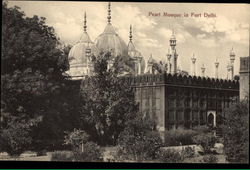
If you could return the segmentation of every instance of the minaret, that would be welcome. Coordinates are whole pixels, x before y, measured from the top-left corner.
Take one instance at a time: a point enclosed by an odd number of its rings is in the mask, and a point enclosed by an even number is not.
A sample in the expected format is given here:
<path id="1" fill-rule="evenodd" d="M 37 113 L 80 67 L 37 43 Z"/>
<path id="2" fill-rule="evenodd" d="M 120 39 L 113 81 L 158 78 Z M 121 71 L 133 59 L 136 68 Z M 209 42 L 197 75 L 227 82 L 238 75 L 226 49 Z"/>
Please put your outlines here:
<path id="1" fill-rule="evenodd" d="M 176 51 L 176 39 L 174 34 L 174 30 L 170 39 L 171 53 L 171 73 L 173 74 L 177 73 L 177 59 L 178 55 Z"/>
<path id="2" fill-rule="evenodd" d="M 171 73 L 171 56 L 170 49 L 168 49 L 167 57 L 168 61 L 167 66 L 168 64 L 167 70 L 168 68 L 167 73 Z"/>
<path id="3" fill-rule="evenodd" d="M 91 47 L 90 49 L 89 45 L 88 43 L 86 50 L 85 48 L 85 55 L 87 58 L 87 75 L 91 75 L 93 64 L 92 66 L 91 57 L 90 59 L 91 55 L 90 57 L 91 53 Z M 84 14 L 84 24 L 83 28 L 85 33 L 87 33 L 87 22 L 86 11 Z"/>
<path id="4" fill-rule="evenodd" d="M 194 53 L 191 59 L 192 63 L 192 70 L 191 68 L 192 71 L 191 72 L 192 76 L 196 76 L 196 64 L 195 66 L 196 59 Z"/>
<path id="5" fill-rule="evenodd" d="M 230 56 L 231 70 L 231 74 L 233 75 L 229 75 L 232 77 L 233 80 L 234 74 L 234 66 L 235 54 L 233 48 L 233 46 L 230 52 Z"/>
<path id="6" fill-rule="evenodd" d="M 216 57 L 215 68 L 215 78 L 218 79 L 218 72 L 219 62 L 218 62 Z"/>
<path id="7" fill-rule="evenodd" d="M 202 67 L 201 66 L 202 77 L 205 77 L 205 69 L 207 68 L 204 67 L 204 63 Z"/>

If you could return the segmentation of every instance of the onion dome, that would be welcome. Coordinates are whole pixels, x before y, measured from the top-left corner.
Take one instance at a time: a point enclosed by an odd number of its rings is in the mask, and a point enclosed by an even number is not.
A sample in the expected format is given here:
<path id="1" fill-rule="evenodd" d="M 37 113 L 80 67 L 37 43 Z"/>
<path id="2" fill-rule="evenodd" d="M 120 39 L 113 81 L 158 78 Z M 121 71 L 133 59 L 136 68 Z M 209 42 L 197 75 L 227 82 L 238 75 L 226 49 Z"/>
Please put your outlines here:
<path id="1" fill-rule="evenodd" d="M 95 42 L 98 49 L 105 52 L 106 51 L 107 51 L 111 52 L 113 56 L 117 56 L 119 55 L 123 56 L 127 56 L 128 51 L 127 50 L 127 46 L 126 44 L 115 31 L 115 30 L 111 23 L 111 13 L 110 4 L 109 2 L 108 9 L 108 18 L 107 16 L 108 22 L 103 33 L 96 38 Z"/>
<path id="2" fill-rule="evenodd" d="M 132 26 L 130 26 L 130 31 L 129 40 L 130 38 L 128 45 L 128 54 L 132 59 L 133 57 L 133 59 L 138 57 L 142 57 L 140 52 L 136 50 L 136 49 L 132 41 Z"/>
<path id="3" fill-rule="evenodd" d="M 80 39 L 71 49 L 68 56 L 69 60 L 70 67 L 69 74 L 72 76 L 81 76 L 85 74 L 86 74 L 86 68 L 83 67 L 87 67 L 87 63 L 88 57 L 87 55 L 98 55 L 98 50 L 94 43 L 91 40 L 87 32 L 87 25 L 86 14 L 85 12 L 84 19 L 84 28 L 83 26 L 84 31 Z M 91 54 L 86 54 L 89 53 Z"/>

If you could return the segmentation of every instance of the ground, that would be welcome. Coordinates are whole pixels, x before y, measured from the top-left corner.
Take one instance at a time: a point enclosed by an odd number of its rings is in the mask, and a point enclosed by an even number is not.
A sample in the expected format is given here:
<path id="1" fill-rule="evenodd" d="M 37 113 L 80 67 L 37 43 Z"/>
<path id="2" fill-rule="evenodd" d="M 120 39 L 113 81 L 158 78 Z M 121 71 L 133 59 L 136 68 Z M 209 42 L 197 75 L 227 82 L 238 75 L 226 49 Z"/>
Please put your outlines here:
<path id="1" fill-rule="evenodd" d="M 36 153 L 34 152 L 28 151 L 24 153 L 18 158 L 13 158 L 9 156 L 6 152 L 4 153 L 0 153 L 0 161 L 3 160 L 8 160 L 27 161 L 50 161 L 52 152 L 47 152 L 47 155 L 45 156 L 36 156 Z M 214 155 L 218 158 L 218 163 L 228 163 L 225 158 L 225 156 L 222 151 L 222 144 L 217 143 L 215 146 L 215 150 L 216 150 L 218 154 Z M 112 161 L 112 156 L 116 149 L 116 147 L 106 147 L 104 153 L 104 161 L 108 162 L 111 158 Z M 184 163 L 202 163 L 200 162 L 203 158 L 203 156 L 199 154 L 196 154 L 196 157 L 192 158 L 188 158 L 184 160 Z M 200 152 L 200 147 L 196 145 L 188 145 L 193 148 L 194 148 L 196 153 L 198 153 L 199 150 Z M 164 149 L 168 149 L 171 148 L 176 150 L 180 150 L 184 147 L 187 147 L 185 146 L 178 146 L 174 147 L 169 147 Z"/>

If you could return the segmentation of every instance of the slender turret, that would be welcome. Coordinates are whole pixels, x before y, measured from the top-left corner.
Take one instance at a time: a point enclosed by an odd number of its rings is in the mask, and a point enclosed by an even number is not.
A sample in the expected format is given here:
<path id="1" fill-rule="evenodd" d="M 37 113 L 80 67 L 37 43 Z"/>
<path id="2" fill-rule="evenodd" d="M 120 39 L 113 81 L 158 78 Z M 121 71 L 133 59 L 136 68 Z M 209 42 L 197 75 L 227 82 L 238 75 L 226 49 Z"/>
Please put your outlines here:
<path id="1" fill-rule="evenodd" d="M 196 60 L 194 53 L 191 59 L 192 63 L 192 69 L 191 67 L 192 72 L 191 70 L 192 74 L 191 72 L 192 76 L 196 76 L 196 64 L 195 66 Z"/>
<path id="2" fill-rule="evenodd" d="M 206 68 L 204 67 L 204 63 L 202 67 L 201 66 L 202 77 L 205 77 L 205 72 Z"/>
<path id="3" fill-rule="evenodd" d="M 178 55 L 176 51 L 176 40 L 174 32 L 174 30 L 170 39 L 171 55 L 171 66 L 170 73 L 175 74 L 177 73 L 177 61 Z"/>

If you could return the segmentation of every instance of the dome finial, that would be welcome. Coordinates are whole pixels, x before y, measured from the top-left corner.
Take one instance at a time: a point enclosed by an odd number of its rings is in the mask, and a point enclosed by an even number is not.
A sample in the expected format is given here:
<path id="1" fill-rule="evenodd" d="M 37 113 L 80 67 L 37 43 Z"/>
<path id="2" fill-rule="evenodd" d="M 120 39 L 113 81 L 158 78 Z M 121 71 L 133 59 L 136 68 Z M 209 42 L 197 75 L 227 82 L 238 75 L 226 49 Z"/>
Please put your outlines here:
<path id="1" fill-rule="evenodd" d="M 132 25 L 130 25 L 130 33 L 129 38 L 132 43 Z"/>
<path id="2" fill-rule="evenodd" d="M 85 10 L 84 17 L 84 25 L 83 29 L 84 27 L 84 32 L 86 32 L 87 26 L 86 13 L 86 12 Z"/>
<path id="3" fill-rule="evenodd" d="M 108 23 L 111 23 L 111 3 L 109 1 L 108 8 L 108 13 L 107 20 L 108 18 Z"/>

